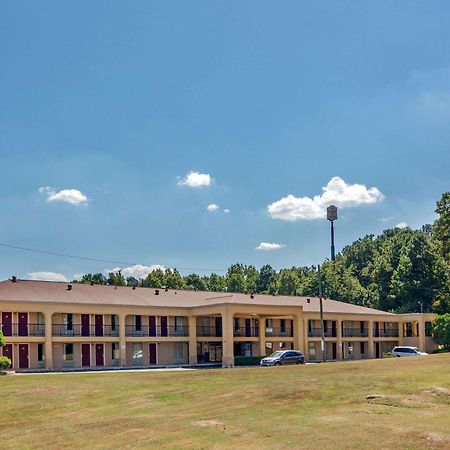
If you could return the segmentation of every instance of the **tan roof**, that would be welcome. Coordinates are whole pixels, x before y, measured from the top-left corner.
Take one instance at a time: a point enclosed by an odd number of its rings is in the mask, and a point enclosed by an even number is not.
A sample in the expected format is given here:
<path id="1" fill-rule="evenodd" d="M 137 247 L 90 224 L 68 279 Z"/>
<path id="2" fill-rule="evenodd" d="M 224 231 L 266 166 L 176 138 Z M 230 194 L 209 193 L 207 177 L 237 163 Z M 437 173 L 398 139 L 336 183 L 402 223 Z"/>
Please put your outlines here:
<path id="1" fill-rule="evenodd" d="M 155 295 L 155 288 L 143 288 L 119 287 L 100 285 L 90 285 L 71 283 L 71 290 L 67 289 L 69 283 L 44 281 L 24 280 L 11 281 L 11 280 L 0 281 L 0 310 L 2 301 L 52 303 L 75 304 L 139 306 L 187 308 L 225 304 L 299 306 L 303 307 L 304 312 L 319 312 L 319 299 L 314 297 L 278 296 L 255 294 L 253 298 L 245 294 L 172 290 L 159 289 L 159 295 Z M 342 302 L 327 299 L 323 301 L 324 312 L 331 313 L 393 315 L 386 312 Z"/>

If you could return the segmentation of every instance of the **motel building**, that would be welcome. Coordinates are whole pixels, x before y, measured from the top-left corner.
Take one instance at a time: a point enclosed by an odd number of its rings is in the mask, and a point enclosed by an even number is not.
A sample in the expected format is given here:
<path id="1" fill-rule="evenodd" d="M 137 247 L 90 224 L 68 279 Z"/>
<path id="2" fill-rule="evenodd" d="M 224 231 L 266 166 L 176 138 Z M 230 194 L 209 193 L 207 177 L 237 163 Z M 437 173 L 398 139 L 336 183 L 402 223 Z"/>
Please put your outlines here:
<path id="1" fill-rule="evenodd" d="M 120 287 L 23 280 L 13 279 L 0 282 L 0 325 L 6 340 L 2 353 L 11 359 L 15 370 L 87 368 L 92 367 L 148 367 L 158 365 L 190 365 L 214 363 L 227 367 L 233 367 L 235 356 L 267 355 L 277 350 L 297 349 L 303 352 L 307 361 L 322 361 L 319 298 L 187 291 L 133 287 Z M 333 360 L 380 358 L 397 345 L 414 346 L 428 352 L 435 348 L 431 333 L 434 314 L 394 314 L 327 299 L 323 301 L 326 359 Z"/>

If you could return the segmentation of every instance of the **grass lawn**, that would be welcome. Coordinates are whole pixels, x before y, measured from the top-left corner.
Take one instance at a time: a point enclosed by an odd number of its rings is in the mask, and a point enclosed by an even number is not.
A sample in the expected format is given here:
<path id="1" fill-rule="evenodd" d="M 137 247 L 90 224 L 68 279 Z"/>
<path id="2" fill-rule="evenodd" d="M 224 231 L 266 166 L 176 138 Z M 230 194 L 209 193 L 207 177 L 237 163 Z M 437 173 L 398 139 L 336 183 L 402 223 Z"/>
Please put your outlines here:
<path id="1" fill-rule="evenodd" d="M 442 354 L 425 357 L 389 359 L 268 368 L 246 368 L 173 372 L 98 373 L 81 374 L 14 376 L 0 377 L 0 448 L 91 448 L 298 448 L 318 449 L 382 448 L 391 449 L 450 448 L 450 354 Z M 383 398 L 366 400 L 368 394 L 382 394 Z"/>

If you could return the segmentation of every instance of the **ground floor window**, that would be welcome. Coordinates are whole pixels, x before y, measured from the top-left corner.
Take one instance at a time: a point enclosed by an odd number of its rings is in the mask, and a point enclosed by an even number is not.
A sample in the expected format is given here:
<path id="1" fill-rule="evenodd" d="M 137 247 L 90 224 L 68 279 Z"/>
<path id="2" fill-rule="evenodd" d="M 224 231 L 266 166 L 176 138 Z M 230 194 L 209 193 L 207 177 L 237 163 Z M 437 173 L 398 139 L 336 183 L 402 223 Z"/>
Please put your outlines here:
<path id="1" fill-rule="evenodd" d="M 112 343 L 112 360 L 119 360 L 120 358 L 120 354 L 119 343 Z"/>
<path id="2" fill-rule="evenodd" d="M 133 343 L 133 351 L 132 358 L 133 364 L 137 365 L 142 364 L 143 360 L 143 352 L 142 343 Z"/>
<path id="3" fill-rule="evenodd" d="M 316 343 L 314 342 L 309 342 L 308 345 L 308 350 L 309 358 L 312 359 L 316 359 Z"/>
<path id="4" fill-rule="evenodd" d="M 63 355 L 63 360 L 66 361 L 73 361 L 73 344 L 71 343 L 66 343 L 64 344 Z"/>
<path id="5" fill-rule="evenodd" d="M 175 343 L 174 346 L 174 355 L 175 363 L 182 363 L 184 360 L 184 343 Z"/>
<path id="6" fill-rule="evenodd" d="M 44 344 L 40 343 L 39 345 L 38 343 L 38 361 L 40 362 L 44 361 L 45 357 L 44 348 Z"/>
<path id="7" fill-rule="evenodd" d="M 425 323 L 425 336 L 428 337 L 432 337 L 432 322 L 428 321 L 426 322 Z"/>

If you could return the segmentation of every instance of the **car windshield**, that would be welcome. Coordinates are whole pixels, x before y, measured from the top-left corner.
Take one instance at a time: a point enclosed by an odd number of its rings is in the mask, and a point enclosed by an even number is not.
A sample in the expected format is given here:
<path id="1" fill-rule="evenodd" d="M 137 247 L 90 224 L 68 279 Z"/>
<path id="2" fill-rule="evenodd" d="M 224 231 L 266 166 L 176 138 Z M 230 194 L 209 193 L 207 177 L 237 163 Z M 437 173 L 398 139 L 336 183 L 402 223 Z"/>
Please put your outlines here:
<path id="1" fill-rule="evenodd" d="M 273 353 L 268 357 L 278 357 L 282 355 L 283 355 L 284 352 L 280 351 L 277 351 Z"/>

